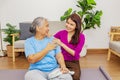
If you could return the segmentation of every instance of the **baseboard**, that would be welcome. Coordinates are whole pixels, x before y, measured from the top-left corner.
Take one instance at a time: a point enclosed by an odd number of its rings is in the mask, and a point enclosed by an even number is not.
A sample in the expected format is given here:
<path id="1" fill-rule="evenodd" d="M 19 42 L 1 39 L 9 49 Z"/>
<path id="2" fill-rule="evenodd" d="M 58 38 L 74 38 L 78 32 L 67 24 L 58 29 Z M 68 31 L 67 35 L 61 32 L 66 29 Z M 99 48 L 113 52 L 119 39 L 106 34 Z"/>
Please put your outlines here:
<path id="1" fill-rule="evenodd" d="M 108 49 L 104 48 L 105 49 L 101 49 L 97 48 L 99 49 L 87 49 L 87 53 L 106 53 L 104 54 L 108 53 Z"/>

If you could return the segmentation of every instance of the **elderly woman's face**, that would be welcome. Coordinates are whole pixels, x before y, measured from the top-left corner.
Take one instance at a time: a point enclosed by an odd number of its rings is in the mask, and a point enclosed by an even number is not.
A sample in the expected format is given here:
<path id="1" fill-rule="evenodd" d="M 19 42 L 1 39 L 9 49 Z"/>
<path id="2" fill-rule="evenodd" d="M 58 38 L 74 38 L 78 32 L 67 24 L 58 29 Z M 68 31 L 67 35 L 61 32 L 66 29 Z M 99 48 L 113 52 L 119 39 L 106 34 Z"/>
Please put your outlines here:
<path id="1" fill-rule="evenodd" d="M 49 25 L 47 20 L 45 20 L 43 24 L 44 25 L 40 27 L 40 32 L 41 34 L 46 36 L 47 34 L 48 36 L 49 29 Z"/>

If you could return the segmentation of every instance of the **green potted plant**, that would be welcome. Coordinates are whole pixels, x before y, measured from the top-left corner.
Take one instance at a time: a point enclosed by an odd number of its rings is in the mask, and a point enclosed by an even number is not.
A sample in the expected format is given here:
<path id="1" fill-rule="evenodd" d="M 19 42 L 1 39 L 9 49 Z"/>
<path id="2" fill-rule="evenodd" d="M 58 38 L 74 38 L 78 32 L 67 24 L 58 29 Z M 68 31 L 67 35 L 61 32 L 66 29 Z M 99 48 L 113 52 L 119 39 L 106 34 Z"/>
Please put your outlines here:
<path id="1" fill-rule="evenodd" d="M 19 30 L 15 28 L 17 27 L 15 26 L 14 26 L 9 23 L 7 23 L 6 26 L 7 28 L 6 29 L 2 29 L 2 30 L 6 35 L 7 36 L 3 38 L 4 43 L 5 42 L 6 42 L 10 43 L 6 46 L 7 48 L 7 55 L 8 57 L 12 57 L 12 38 L 11 34 L 15 33 L 19 33 Z M 15 41 L 19 39 L 19 37 L 17 35 L 15 38 Z M 18 54 L 15 55 L 18 56 Z"/>
<path id="2" fill-rule="evenodd" d="M 100 11 L 93 9 L 96 7 L 96 3 L 95 0 L 78 0 L 77 3 L 77 5 L 76 5 L 79 9 L 78 10 L 74 10 L 74 12 L 72 8 L 70 8 L 66 11 L 63 13 L 65 14 L 60 17 L 61 22 L 62 21 L 64 21 L 67 17 L 73 13 L 76 13 L 81 17 L 82 21 L 82 31 L 80 32 L 86 31 L 84 30 L 92 29 L 90 28 L 96 29 L 96 27 L 100 27 L 101 21 L 100 22 L 101 18 L 102 14 L 103 14 L 101 10 Z M 84 56 L 87 54 L 83 55 Z M 85 50 L 84 48 L 83 50 Z"/>
<path id="3" fill-rule="evenodd" d="M 79 4 L 75 5 L 79 8 L 78 12 L 77 10 L 72 11 L 74 10 L 71 8 L 70 8 L 66 11 L 65 11 L 64 15 L 60 17 L 60 20 L 63 21 L 70 15 L 74 12 L 76 13 L 81 17 L 82 21 L 82 32 L 85 30 L 93 28 L 95 29 L 95 27 L 100 27 L 100 22 L 101 24 L 100 19 L 101 21 L 102 11 L 100 10 L 101 11 L 95 10 L 94 9 L 96 5 L 96 2 L 93 0 L 78 0 L 77 3 Z"/>

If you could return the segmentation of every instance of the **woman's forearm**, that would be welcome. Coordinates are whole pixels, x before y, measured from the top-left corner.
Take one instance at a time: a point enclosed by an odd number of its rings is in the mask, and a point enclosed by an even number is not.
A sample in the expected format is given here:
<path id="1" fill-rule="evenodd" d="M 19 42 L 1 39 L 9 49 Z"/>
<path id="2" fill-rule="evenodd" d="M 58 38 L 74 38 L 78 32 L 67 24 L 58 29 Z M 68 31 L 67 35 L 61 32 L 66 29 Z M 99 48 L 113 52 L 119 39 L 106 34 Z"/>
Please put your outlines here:
<path id="1" fill-rule="evenodd" d="M 75 55 L 75 51 L 70 48 L 62 42 L 61 41 L 60 39 L 55 38 L 54 41 L 56 43 L 63 48 L 70 54 L 73 56 Z"/>
<path id="2" fill-rule="evenodd" d="M 75 51 L 70 48 L 63 43 L 61 41 L 61 45 L 59 45 L 67 51 L 67 52 L 73 56 L 75 55 Z"/>
<path id="3" fill-rule="evenodd" d="M 45 49 L 44 50 L 35 54 L 29 55 L 28 58 L 28 62 L 33 63 L 37 62 L 43 58 L 48 52 L 50 50 Z"/>

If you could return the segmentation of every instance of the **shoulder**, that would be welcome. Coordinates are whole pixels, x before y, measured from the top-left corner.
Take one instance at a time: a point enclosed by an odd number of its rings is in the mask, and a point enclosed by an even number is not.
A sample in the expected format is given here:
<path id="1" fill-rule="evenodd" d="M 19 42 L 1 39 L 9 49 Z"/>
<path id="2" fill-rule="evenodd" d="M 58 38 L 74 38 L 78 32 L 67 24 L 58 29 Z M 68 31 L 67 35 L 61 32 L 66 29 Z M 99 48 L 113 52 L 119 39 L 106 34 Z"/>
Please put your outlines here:
<path id="1" fill-rule="evenodd" d="M 79 38 L 82 39 L 80 38 L 85 39 L 85 35 L 82 33 L 80 33 Z"/>
<path id="2" fill-rule="evenodd" d="M 67 33 L 67 31 L 65 30 L 62 30 L 58 31 L 55 35 L 54 33 L 54 37 L 59 38 L 62 36 L 66 35 Z"/>
<path id="3" fill-rule="evenodd" d="M 82 33 L 80 33 L 80 36 L 86 36 Z"/>
<path id="4" fill-rule="evenodd" d="M 29 37 L 31 38 L 27 38 L 25 41 L 25 42 L 29 42 L 34 40 L 34 37 Z"/>
<path id="5" fill-rule="evenodd" d="M 54 39 L 54 36 L 50 36 L 52 37 L 45 37 L 45 40 L 49 40 L 50 41 Z"/>

